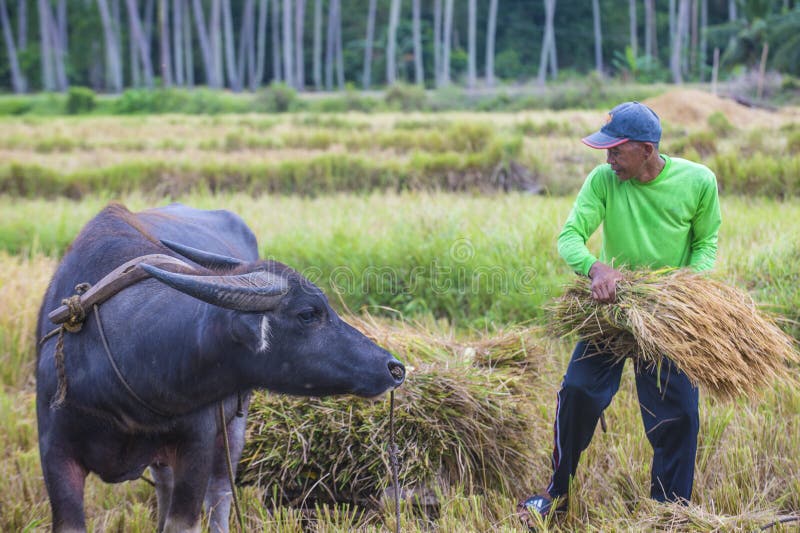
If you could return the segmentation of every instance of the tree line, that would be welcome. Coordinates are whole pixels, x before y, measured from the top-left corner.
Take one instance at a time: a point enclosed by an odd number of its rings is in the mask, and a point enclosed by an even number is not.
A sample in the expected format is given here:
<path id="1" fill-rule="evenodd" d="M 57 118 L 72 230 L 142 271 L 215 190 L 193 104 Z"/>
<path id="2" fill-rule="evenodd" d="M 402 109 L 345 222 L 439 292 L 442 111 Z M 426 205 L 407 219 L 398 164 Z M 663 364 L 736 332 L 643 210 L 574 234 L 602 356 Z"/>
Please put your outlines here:
<path id="1" fill-rule="evenodd" d="M 3 35 L 0 51 L 0 87 L 18 93 L 42 90 L 65 92 L 73 84 L 116 94 L 129 87 L 193 87 L 198 85 L 241 92 L 279 81 L 298 90 L 336 90 L 349 84 L 364 89 L 403 82 L 437 88 L 457 82 L 469 88 L 495 85 L 498 80 L 555 79 L 595 71 L 601 76 L 621 76 L 646 81 L 707 80 L 718 63 L 724 69 L 761 64 L 795 75 L 800 74 L 800 2 L 789 0 L 541 0 L 246 0 L 0 0 L 0 23 Z M 715 61 L 713 51 L 721 52 L 720 61 Z"/>

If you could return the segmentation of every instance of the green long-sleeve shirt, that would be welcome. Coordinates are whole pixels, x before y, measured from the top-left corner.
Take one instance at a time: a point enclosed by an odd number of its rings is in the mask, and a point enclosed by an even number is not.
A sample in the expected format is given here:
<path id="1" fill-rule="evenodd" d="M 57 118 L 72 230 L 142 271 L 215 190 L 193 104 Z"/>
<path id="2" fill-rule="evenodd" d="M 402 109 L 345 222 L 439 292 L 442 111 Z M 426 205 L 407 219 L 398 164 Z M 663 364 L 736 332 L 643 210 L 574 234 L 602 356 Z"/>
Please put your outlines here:
<path id="1" fill-rule="evenodd" d="M 615 267 L 641 268 L 678 267 L 689 266 L 696 270 L 712 269 L 716 257 L 718 233 L 721 222 L 721 216 L 715 175 L 705 166 L 678 158 L 671 158 L 662 154 L 666 165 L 655 179 L 644 184 L 634 179 L 621 181 L 607 164 L 600 165 L 590 173 L 577 197 L 571 212 L 558 239 L 558 252 L 576 272 L 587 275 L 592 264 L 598 260 L 586 247 L 586 241 L 603 223 L 603 243 L 599 260 Z"/>

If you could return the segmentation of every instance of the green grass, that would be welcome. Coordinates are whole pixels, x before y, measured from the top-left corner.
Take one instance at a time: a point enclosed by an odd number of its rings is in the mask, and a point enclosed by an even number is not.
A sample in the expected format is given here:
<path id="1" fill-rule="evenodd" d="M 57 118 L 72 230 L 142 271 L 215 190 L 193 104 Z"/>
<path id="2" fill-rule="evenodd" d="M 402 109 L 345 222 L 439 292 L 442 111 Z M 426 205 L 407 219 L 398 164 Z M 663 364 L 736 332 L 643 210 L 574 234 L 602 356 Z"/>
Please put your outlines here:
<path id="1" fill-rule="evenodd" d="M 588 172 L 604 160 L 603 153 L 581 146 L 579 138 L 594 128 L 598 112 L 571 110 L 558 112 L 498 113 L 394 113 L 314 115 L 302 112 L 277 115 L 233 114 L 206 116 L 173 115 L 139 116 L 0 117 L 0 148 L 5 152 L 0 167 L 0 195 L 80 198 L 88 194 L 122 195 L 137 191 L 152 191 L 155 197 L 182 195 L 192 191 L 232 191 L 316 196 L 339 192 L 430 190 L 487 192 L 497 190 L 517 167 L 550 194 L 573 195 Z M 721 136 L 713 130 L 721 127 L 712 120 L 711 125 L 666 132 L 662 148 L 665 153 L 703 162 L 716 173 L 722 192 L 788 198 L 800 195 L 800 157 L 796 131 L 779 125 L 756 130 L 734 129 Z"/>
<path id="2" fill-rule="evenodd" d="M 315 198 L 276 196 L 251 197 L 241 194 L 212 195 L 206 192 L 180 197 L 185 203 L 202 208 L 227 207 L 241 214 L 258 235 L 262 255 L 290 264 L 323 287 L 338 306 L 338 296 L 352 310 L 392 308 L 407 316 L 430 314 L 448 319 L 461 327 L 490 328 L 497 325 L 542 318 L 542 307 L 572 276 L 556 252 L 555 242 L 572 200 L 515 194 L 491 196 L 427 193 L 334 195 Z M 755 297 L 791 320 L 797 320 L 800 301 L 795 265 L 800 237 L 800 207 L 796 201 L 749 200 L 723 196 L 723 220 L 718 267 L 730 279 L 755 291 Z M 0 248 L 14 254 L 61 254 L 81 228 L 109 199 L 93 196 L 82 201 L 0 198 L 0 209 L 5 214 L 0 230 Z M 165 203 L 137 194 L 122 199 L 134 210 Z M 788 331 L 797 331 L 797 326 L 787 322 Z"/>

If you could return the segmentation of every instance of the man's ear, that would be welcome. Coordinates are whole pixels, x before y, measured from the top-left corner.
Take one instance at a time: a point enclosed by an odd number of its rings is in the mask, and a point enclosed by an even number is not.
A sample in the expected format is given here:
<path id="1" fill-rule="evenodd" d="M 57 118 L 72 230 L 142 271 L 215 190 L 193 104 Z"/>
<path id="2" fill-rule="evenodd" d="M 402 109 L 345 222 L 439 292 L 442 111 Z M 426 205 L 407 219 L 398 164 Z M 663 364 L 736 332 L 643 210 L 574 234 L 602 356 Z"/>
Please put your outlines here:
<path id="1" fill-rule="evenodd" d="M 649 159 L 653 154 L 656 150 L 656 149 L 653 143 L 647 142 L 643 142 L 642 145 L 645 151 L 646 157 L 647 158 Z"/>

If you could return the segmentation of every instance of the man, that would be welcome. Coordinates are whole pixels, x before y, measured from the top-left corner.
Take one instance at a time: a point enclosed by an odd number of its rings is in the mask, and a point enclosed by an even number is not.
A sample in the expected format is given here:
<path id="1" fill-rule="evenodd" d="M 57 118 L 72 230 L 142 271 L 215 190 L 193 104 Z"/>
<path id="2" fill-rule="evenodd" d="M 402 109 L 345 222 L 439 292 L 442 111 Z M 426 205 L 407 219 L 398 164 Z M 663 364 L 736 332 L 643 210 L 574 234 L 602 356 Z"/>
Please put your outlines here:
<path id="1" fill-rule="evenodd" d="M 658 147 L 661 136 L 660 120 L 652 110 L 639 102 L 627 102 L 614 107 L 601 130 L 581 140 L 589 147 L 607 150 L 607 163 L 594 169 L 587 178 L 558 239 L 558 251 L 572 269 L 591 278 L 591 295 L 599 303 L 615 302 L 617 282 L 623 278 L 619 268 L 690 267 L 698 271 L 712 268 L 716 257 L 718 231 L 721 223 L 716 177 L 706 166 L 659 154 Z M 624 362 L 584 341 L 580 341 L 574 351 L 559 392 L 554 428 L 553 475 L 546 490 L 519 503 L 519 515 L 529 525 L 553 512 L 566 511 L 569 485 L 576 472 L 580 455 L 589 444 L 600 416 L 618 389 Z M 699 425 L 697 389 L 666 358 L 659 373 L 637 365 L 635 379 L 646 434 L 654 450 L 650 489 L 651 497 L 659 501 L 688 501 L 691 497 Z M 599 260 L 588 249 L 585 242 L 603 223 L 603 242 Z"/>

